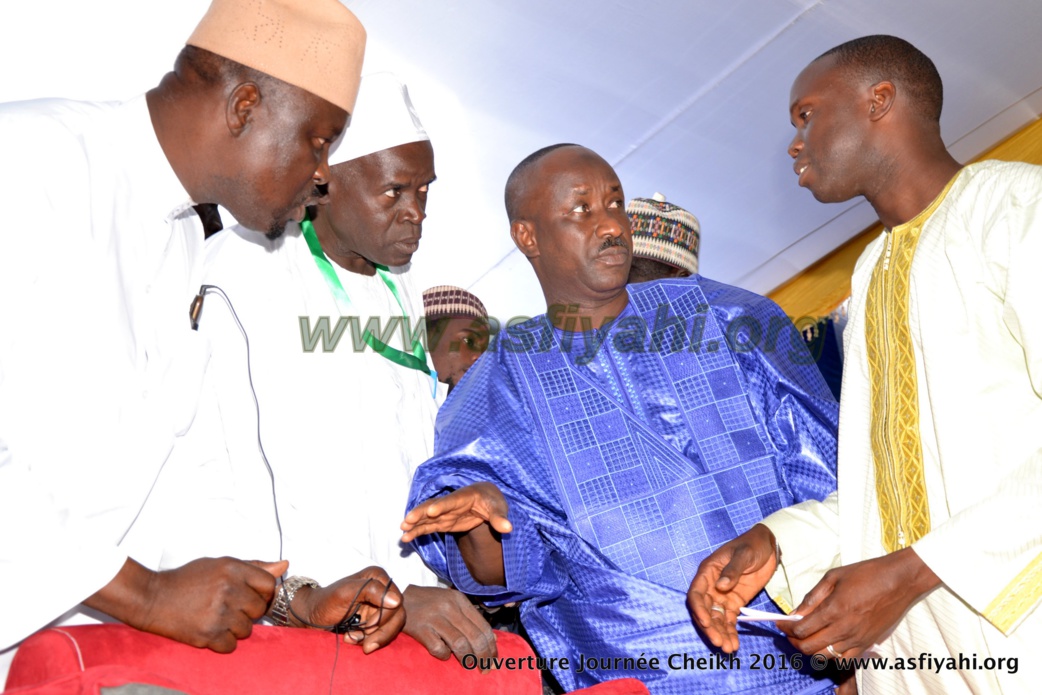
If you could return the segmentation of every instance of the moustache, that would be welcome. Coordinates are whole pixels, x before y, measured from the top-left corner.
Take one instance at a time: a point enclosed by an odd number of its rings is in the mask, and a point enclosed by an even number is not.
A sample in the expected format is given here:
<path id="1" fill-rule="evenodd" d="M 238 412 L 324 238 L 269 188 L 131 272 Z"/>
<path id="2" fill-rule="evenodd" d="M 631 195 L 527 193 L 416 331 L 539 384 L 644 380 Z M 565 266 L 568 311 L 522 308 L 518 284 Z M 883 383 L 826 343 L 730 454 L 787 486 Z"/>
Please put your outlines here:
<path id="1" fill-rule="evenodd" d="M 604 251 L 611 248 L 615 246 L 620 246 L 624 248 L 625 244 L 621 236 L 614 237 L 609 237 L 603 242 L 601 246 L 600 251 Z"/>

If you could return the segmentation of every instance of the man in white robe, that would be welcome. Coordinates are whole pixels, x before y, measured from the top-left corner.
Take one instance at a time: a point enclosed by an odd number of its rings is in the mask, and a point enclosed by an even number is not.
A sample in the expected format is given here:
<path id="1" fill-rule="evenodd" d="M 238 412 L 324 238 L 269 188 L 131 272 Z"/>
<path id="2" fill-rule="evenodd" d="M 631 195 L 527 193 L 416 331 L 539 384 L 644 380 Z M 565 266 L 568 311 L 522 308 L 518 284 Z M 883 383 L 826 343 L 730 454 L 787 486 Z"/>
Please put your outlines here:
<path id="1" fill-rule="evenodd" d="M 412 282 L 409 263 L 419 244 L 429 185 L 435 179 L 433 149 L 404 87 L 393 75 L 382 73 L 364 77 L 352 123 L 330 157 L 329 191 L 312 220 L 292 224 L 275 240 L 236 226 L 207 241 L 205 281 L 209 286 L 198 330 L 213 343 L 207 378 L 217 408 L 198 416 L 185 442 L 187 456 L 175 451 L 178 466 L 165 471 L 149 504 L 162 510 L 146 509 L 148 528 L 177 529 L 164 546 L 160 566 L 175 566 L 198 555 L 288 558 L 294 571 L 309 575 L 296 596 L 307 597 L 314 584 L 324 586 L 371 564 L 384 568 L 403 592 L 407 621 L 404 630 L 440 658 L 495 655 L 494 635 L 478 610 L 458 591 L 437 587 L 437 578 L 409 548 L 401 544 L 399 526 L 414 469 L 433 453 L 436 378 L 425 350 L 422 295 Z M 367 330 L 390 349 L 378 352 L 363 337 Z M 306 599 L 290 604 L 305 618 Z"/>
<path id="2" fill-rule="evenodd" d="M 804 618 L 785 627 L 795 645 L 815 658 L 875 656 L 888 660 L 858 664 L 858 684 L 867 693 L 1026 693 L 1039 691 L 1042 618 L 1036 609 L 1042 593 L 1042 461 L 1038 423 L 1042 421 L 1042 327 L 1038 305 L 1042 290 L 1042 167 L 992 161 L 961 167 L 947 152 L 940 137 L 941 82 L 931 61 L 906 41 L 874 35 L 843 44 L 810 63 L 792 86 L 791 116 L 797 133 L 789 148 L 800 183 L 824 203 L 865 195 L 887 230 L 863 252 L 854 273 L 841 406 L 838 495 L 781 510 L 704 561 L 693 583 L 688 602 L 712 642 L 731 652 L 738 647 L 734 615 L 750 590 L 765 583 L 776 600 Z"/>
<path id="3" fill-rule="evenodd" d="M 279 227 L 300 214 L 315 185 L 326 178 L 328 146 L 341 132 L 356 95 L 366 35 L 356 18 L 336 0 L 270 0 L 265 3 L 215 0 L 170 72 L 154 90 L 123 103 L 96 103 L 50 100 L 0 105 L 0 199 L 5 210 L 22 213 L 0 236 L 0 534 L 0 592 L 8 599 L 0 624 L 0 651 L 82 602 L 127 624 L 201 646 L 229 652 L 267 606 L 284 563 L 254 565 L 236 560 L 201 560 L 179 571 L 156 573 L 133 560 L 120 546 L 176 440 L 192 423 L 209 350 L 206 340 L 189 328 L 188 307 L 201 279 L 202 230 L 192 204 L 217 202 L 258 228 Z M 313 34 L 312 45 L 271 48 L 252 29 L 275 18 L 286 32 Z M 13 650 L 0 657 L 0 683 Z"/>

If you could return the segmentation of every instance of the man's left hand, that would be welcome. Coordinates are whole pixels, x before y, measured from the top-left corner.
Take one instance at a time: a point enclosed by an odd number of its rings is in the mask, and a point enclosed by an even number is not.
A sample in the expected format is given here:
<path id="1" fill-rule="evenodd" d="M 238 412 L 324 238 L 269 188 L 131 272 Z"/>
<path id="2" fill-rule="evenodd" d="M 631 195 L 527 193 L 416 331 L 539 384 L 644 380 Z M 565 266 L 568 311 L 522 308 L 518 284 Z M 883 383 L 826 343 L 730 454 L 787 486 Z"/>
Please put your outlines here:
<path id="1" fill-rule="evenodd" d="M 358 614 L 360 626 L 345 633 L 345 639 L 360 643 L 366 654 L 389 644 L 403 628 L 406 618 L 401 594 L 383 568 L 372 566 L 324 587 L 302 587 L 297 592 L 292 606 L 296 614 L 313 625 L 327 626 L 336 625 L 350 612 Z M 296 617 L 291 615 L 291 622 L 296 623 Z"/>
<path id="2" fill-rule="evenodd" d="M 454 589 L 434 587 L 421 587 L 410 585 L 404 590 L 404 603 L 407 615 L 404 632 L 423 644 L 432 655 L 441 660 L 447 660 L 453 655 L 462 662 L 464 656 L 471 654 L 480 659 L 490 659 L 497 655 L 496 641 L 492 629 L 479 610 L 461 593 Z"/>
<path id="3" fill-rule="evenodd" d="M 403 531 L 402 542 L 408 543 L 420 536 L 436 533 L 465 533 L 485 524 L 496 533 L 509 533 L 513 529 L 508 517 L 508 504 L 502 492 L 491 482 L 483 481 L 463 487 L 443 496 L 425 501 L 408 512 L 401 525 Z"/>
<path id="4" fill-rule="evenodd" d="M 798 622 L 778 623 L 779 629 L 788 634 L 793 645 L 805 654 L 822 654 L 830 658 L 839 655 L 845 658 L 855 657 L 883 639 L 917 599 L 941 582 L 910 547 L 878 558 L 830 570 L 808 594 L 794 612 L 805 617 Z"/>

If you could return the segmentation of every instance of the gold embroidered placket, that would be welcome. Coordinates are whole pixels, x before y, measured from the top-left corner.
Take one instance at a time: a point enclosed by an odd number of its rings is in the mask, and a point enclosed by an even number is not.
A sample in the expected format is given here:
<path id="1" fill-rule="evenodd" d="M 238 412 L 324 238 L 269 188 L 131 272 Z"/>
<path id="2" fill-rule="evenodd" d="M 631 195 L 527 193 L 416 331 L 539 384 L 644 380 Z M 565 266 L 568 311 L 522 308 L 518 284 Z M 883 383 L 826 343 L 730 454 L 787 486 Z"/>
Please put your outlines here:
<path id="1" fill-rule="evenodd" d="M 919 425 L 918 387 L 914 348 L 910 332 L 910 279 L 912 262 L 923 226 L 943 200 L 950 187 L 951 182 L 929 207 L 912 220 L 887 232 L 887 247 L 872 272 L 866 299 L 866 345 L 871 386 L 871 441 L 883 547 L 890 553 L 911 544 L 930 531 L 930 515 L 925 481 Z"/>

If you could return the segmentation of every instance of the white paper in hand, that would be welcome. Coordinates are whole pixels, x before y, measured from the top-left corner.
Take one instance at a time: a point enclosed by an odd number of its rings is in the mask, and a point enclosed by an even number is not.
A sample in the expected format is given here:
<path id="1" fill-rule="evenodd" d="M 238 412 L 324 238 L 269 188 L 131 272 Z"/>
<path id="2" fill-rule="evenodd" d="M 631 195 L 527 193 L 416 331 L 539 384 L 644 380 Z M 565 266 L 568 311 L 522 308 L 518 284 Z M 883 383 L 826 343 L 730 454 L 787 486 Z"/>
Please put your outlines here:
<path id="1" fill-rule="evenodd" d="M 766 621 L 783 622 L 792 622 L 801 620 L 802 616 L 795 614 L 787 615 L 758 610 L 746 607 L 741 607 L 740 612 L 741 614 L 737 617 L 737 621 L 742 622 Z"/>

